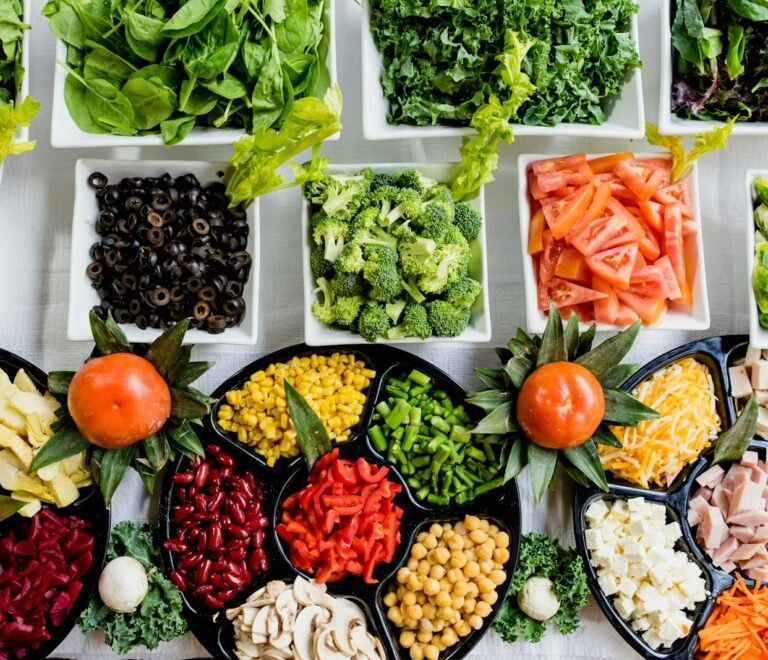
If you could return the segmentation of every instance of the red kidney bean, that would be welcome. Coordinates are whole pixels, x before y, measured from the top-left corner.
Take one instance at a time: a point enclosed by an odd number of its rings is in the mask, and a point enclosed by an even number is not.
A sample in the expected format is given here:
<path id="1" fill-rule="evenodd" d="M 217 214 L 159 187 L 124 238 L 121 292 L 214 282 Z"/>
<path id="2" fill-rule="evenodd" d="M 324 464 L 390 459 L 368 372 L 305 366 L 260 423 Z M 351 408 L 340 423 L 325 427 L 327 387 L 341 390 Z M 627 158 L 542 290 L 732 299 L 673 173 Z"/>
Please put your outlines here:
<path id="1" fill-rule="evenodd" d="M 230 478 L 234 471 L 234 468 L 228 467 L 220 469 L 220 474 L 222 478 L 223 479 Z"/>
<path id="2" fill-rule="evenodd" d="M 228 551 L 225 556 L 227 561 L 234 562 L 241 561 L 246 558 L 247 553 L 246 548 L 240 547 L 235 549 Z"/>
<path id="3" fill-rule="evenodd" d="M 244 494 L 238 491 L 234 491 L 230 493 L 230 499 L 238 504 L 242 509 L 246 509 L 248 505 L 248 501 Z"/>
<path id="4" fill-rule="evenodd" d="M 171 518 L 173 523 L 178 523 L 185 519 L 194 512 L 194 506 L 190 504 L 184 504 L 172 507 L 172 514 Z"/>
<path id="5" fill-rule="evenodd" d="M 209 510 L 213 512 L 218 512 L 225 500 L 225 495 L 223 491 L 219 490 L 213 497 L 209 502 Z"/>
<path id="6" fill-rule="evenodd" d="M 180 504 L 186 504 L 188 501 L 187 488 L 183 487 L 179 487 L 176 491 L 175 500 Z"/>
<path id="7" fill-rule="evenodd" d="M 230 587 L 223 581 L 222 574 L 214 574 L 211 579 L 211 584 L 213 584 L 216 589 L 227 589 Z"/>
<path id="8" fill-rule="evenodd" d="M 230 508 L 230 512 L 232 520 L 239 525 L 243 525 L 246 521 L 245 513 L 243 509 L 240 505 L 235 503 Z"/>
<path id="9" fill-rule="evenodd" d="M 237 590 L 233 589 L 226 590 L 222 590 L 214 593 L 214 597 L 221 601 L 225 603 L 231 600 L 237 595 Z"/>
<path id="10" fill-rule="evenodd" d="M 266 573 L 268 569 L 268 561 L 266 555 L 261 556 L 260 567 L 260 573 Z"/>
<path id="11" fill-rule="evenodd" d="M 203 600 L 205 604 L 209 607 L 213 609 L 221 609 L 224 604 L 222 601 L 210 594 L 204 596 Z"/>
<path id="12" fill-rule="evenodd" d="M 238 525 L 233 524 L 229 524 L 224 526 L 224 530 L 228 536 L 232 537 L 236 539 L 247 539 L 249 535 L 246 529 Z"/>
<path id="13" fill-rule="evenodd" d="M 220 558 L 214 562 L 212 568 L 212 572 L 219 573 L 225 570 L 227 566 L 227 560 L 224 558 Z"/>
<path id="14" fill-rule="evenodd" d="M 261 559 L 257 551 L 253 551 L 250 555 L 248 559 L 248 565 L 249 569 L 255 573 L 258 573 L 260 570 L 260 561 Z"/>
<path id="15" fill-rule="evenodd" d="M 255 547 L 260 548 L 263 546 L 264 540 L 264 533 L 262 529 L 257 529 L 252 536 L 252 543 Z"/>
<path id="16" fill-rule="evenodd" d="M 217 445 L 213 444 L 209 444 L 206 448 L 206 453 L 209 453 L 214 455 L 218 454 L 223 450 Z"/>
<path id="17" fill-rule="evenodd" d="M 194 479 L 194 475 L 190 472 L 180 472 L 173 475 L 173 482 L 179 484 L 190 484 Z"/>
<path id="18" fill-rule="evenodd" d="M 177 569 L 171 573 L 170 578 L 171 582 L 179 589 L 185 592 L 187 589 L 187 585 L 185 580 L 181 573 Z"/>
<path id="19" fill-rule="evenodd" d="M 202 585 L 206 584 L 209 580 L 213 564 L 213 563 L 210 559 L 206 558 L 201 561 L 197 568 L 196 573 L 196 580 L 197 584 Z"/>
<path id="20" fill-rule="evenodd" d="M 188 551 L 188 547 L 187 544 L 180 540 L 174 539 L 169 539 L 164 542 L 163 547 L 167 550 L 172 552 L 176 552 L 183 553 Z"/>
<path id="21" fill-rule="evenodd" d="M 217 550 L 221 547 L 223 542 L 222 527 L 219 522 L 213 522 L 208 529 L 207 548 L 211 551 Z"/>
<path id="22" fill-rule="evenodd" d="M 196 541 L 196 545 L 197 549 L 200 553 L 204 553 L 207 549 L 207 534 L 205 531 L 201 531 L 197 537 Z"/>
<path id="23" fill-rule="evenodd" d="M 235 466 L 235 461 L 230 455 L 223 453 L 218 453 L 215 457 L 216 460 L 222 467 L 227 468 L 229 467 L 232 468 Z"/>
<path id="24" fill-rule="evenodd" d="M 202 585 L 196 587 L 193 591 L 193 595 L 199 598 L 201 598 L 206 595 L 211 594 L 215 590 L 214 586 L 210 584 Z"/>
<path id="25" fill-rule="evenodd" d="M 225 572 L 223 576 L 224 581 L 236 589 L 239 589 L 245 586 L 245 580 L 240 576 L 230 572 Z"/>
<path id="26" fill-rule="evenodd" d="M 189 569 L 194 567 L 198 565 L 203 559 L 203 555 L 199 553 L 189 553 L 179 560 L 179 566 L 185 569 Z"/>
<path id="27" fill-rule="evenodd" d="M 196 512 L 188 519 L 202 523 L 203 522 L 212 522 L 216 520 L 216 514 L 209 512 Z"/>
<path id="28" fill-rule="evenodd" d="M 187 494 L 190 499 L 194 497 L 198 492 L 197 488 L 193 486 L 189 486 L 187 489 Z"/>
<path id="29" fill-rule="evenodd" d="M 203 494 L 199 494 L 194 497 L 194 506 L 196 510 L 202 512 L 206 512 L 209 510 L 208 501 Z"/>

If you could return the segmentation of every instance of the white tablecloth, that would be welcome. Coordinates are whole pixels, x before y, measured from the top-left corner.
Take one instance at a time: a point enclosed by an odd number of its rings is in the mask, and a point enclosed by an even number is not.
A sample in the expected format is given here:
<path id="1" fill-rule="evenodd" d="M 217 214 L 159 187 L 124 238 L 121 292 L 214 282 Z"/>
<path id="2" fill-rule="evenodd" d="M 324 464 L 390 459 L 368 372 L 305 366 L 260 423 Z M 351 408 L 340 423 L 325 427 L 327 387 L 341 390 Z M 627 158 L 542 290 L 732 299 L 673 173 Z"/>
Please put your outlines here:
<path id="1" fill-rule="evenodd" d="M 76 367 L 91 348 L 65 339 L 75 160 L 81 157 L 144 159 L 225 159 L 229 148 L 213 148 L 54 150 L 48 145 L 54 61 L 54 40 L 39 12 L 43 0 L 36 0 L 32 36 L 31 92 L 44 106 L 31 131 L 39 143 L 34 152 L 8 162 L 0 196 L 0 346 L 23 356 L 47 370 Z M 439 345 L 406 347 L 444 369 L 468 387 L 476 386 L 472 368 L 494 364 L 493 346 L 504 345 L 517 326 L 524 324 L 521 249 L 518 229 L 515 164 L 517 153 L 565 153 L 643 148 L 621 140 L 521 139 L 503 151 L 497 183 L 486 189 L 493 342 L 487 345 Z M 762 138 L 732 139 L 727 150 L 706 157 L 700 172 L 706 262 L 712 319 L 711 331 L 697 336 L 748 331 L 747 276 L 744 256 L 746 203 L 742 185 L 745 168 L 766 166 L 768 141 Z M 265 353 L 303 340 L 303 322 L 300 235 L 300 198 L 294 189 L 262 199 L 262 260 L 259 343 L 253 348 L 215 347 L 196 349 L 199 357 L 217 363 L 201 383 L 202 389 L 211 390 L 242 365 Z M 360 64 L 360 9 L 352 0 L 337 0 L 337 17 L 340 83 L 345 94 L 344 137 L 326 148 L 337 163 L 456 161 L 456 140 L 366 142 L 361 131 Z M 470 656 L 475 660 L 519 656 L 530 658 L 637 658 L 593 604 L 584 611 L 581 629 L 567 638 L 551 632 L 540 645 L 506 645 L 491 632 Z M 546 531 L 572 544 L 571 487 L 564 483 L 535 510 L 532 504 L 526 474 L 519 482 L 523 503 L 523 531 Z M 654 122 L 657 116 L 659 75 L 659 0 L 643 0 L 640 14 L 643 79 L 647 117 Z M 134 474 L 122 486 L 114 501 L 113 520 L 146 519 L 152 508 Z M 677 332 L 643 332 L 630 358 L 643 362 L 698 335 Z M 97 634 L 84 636 L 76 629 L 58 649 L 56 656 L 93 659 L 113 656 Z M 204 656 L 204 651 L 190 634 L 151 653 L 134 652 L 129 657 L 176 659 Z"/>

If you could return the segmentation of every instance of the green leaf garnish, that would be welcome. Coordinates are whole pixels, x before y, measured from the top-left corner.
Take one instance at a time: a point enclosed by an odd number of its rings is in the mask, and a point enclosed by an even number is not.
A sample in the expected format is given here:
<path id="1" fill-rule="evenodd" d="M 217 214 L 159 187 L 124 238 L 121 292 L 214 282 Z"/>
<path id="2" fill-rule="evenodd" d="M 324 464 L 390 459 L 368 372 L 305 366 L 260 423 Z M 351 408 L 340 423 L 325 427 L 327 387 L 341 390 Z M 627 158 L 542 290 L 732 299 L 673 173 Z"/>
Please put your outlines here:
<path id="1" fill-rule="evenodd" d="M 81 434 L 72 421 L 68 419 L 40 449 L 33 458 L 28 471 L 33 473 L 43 468 L 80 453 L 92 447 L 91 443 Z"/>
<path id="2" fill-rule="evenodd" d="M 0 522 L 12 516 L 20 510 L 23 506 L 27 504 L 26 502 L 15 499 L 5 495 L 0 495 Z"/>
<path id="3" fill-rule="evenodd" d="M 734 424 L 728 430 L 721 434 L 716 442 L 713 465 L 721 463 L 740 460 L 754 437 L 757 429 L 758 405 L 754 392 L 749 398 Z"/>
<path id="4" fill-rule="evenodd" d="M 132 463 L 137 454 L 138 446 L 136 444 L 118 449 L 111 449 L 103 452 L 100 462 L 99 486 L 105 502 L 110 503 L 114 493 L 122 480 L 128 468 Z"/>
<path id="5" fill-rule="evenodd" d="M 639 332 L 641 325 L 641 321 L 637 321 L 624 330 L 607 339 L 595 348 L 580 356 L 575 362 L 589 370 L 599 381 L 622 361 L 631 348 Z"/>
<path id="6" fill-rule="evenodd" d="M 178 354 L 181 349 L 183 339 L 189 327 L 190 319 L 185 319 L 166 329 L 150 346 L 145 357 L 157 370 L 165 378 L 178 358 Z"/>
<path id="7" fill-rule="evenodd" d="M 528 466 L 535 505 L 538 505 L 546 491 L 553 477 L 557 463 L 558 452 L 556 450 L 544 448 L 532 442 L 529 442 L 527 452 Z"/>
<path id="8" fill-rule="evenodd" d="M 604 388 L 618 388 L 633 374 L 639 369 L 641 365 L 636 363 L 627 363 L 625 364 L 619 364 L 614 367 L 603 376 L 600 382 Z"/>
<path id="9" fill-rule="evenodd" d="M 568 460 L 576 469 L 596 486 L 604 491 L 609 490 L 605 473 L 593 439 L 591 439 L 581 445 L 563 450 L 564 454 Z"/>
<path id="10" fill-rule="evenodd" d="M 477 426 L 473 429 L 473 433 L 486 435 L 484 434 L 505 434 L 518 428 L 513 418 L 513 403 L 509 401 L 496 407 L 484 418 L 479 422 Z"/>
<path id="11" fill-rule="evenodd" d="M 637 400 L 628 393 L 621 390 L 611 389 L 604 389 L 605 407 L 604 422 L 619 426 L 635 426 L 641 422 L 651 420 L 658 419 L 662 416 L 656 411 Z"/>
<path id="12" fill-rule="evenodd" d="M 284 386 L 290 418 L 296 432 L 297 441 L 304 457 L 309 471 L 311 471 L 317 459 L 331 451 L 331 442 L 326 429 L 323 423 L 305 399 L 288 381 L 284 380 Z"/>
<path id="13" fill-rule="evenodd" d="M 560 312 L 554 303 L 550 302 L 549 315 L 547 323 L 539 350 L 536 366 L 540 367 L 546 364 L 554 362 L 567 361 L 568 357 Z"/>

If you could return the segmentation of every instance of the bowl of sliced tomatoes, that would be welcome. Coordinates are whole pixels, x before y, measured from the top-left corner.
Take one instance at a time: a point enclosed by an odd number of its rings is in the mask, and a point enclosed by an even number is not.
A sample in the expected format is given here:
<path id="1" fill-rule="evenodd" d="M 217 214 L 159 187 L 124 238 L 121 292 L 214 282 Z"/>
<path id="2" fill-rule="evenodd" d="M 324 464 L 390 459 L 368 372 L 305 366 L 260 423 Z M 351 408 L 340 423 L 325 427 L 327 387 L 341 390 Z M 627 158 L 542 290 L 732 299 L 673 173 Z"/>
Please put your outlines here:
<path id="1" fill-rule="evenodd" d="M 637 154 L 626 152 L 600 155 L 575 154 L 566 156 L 521 155 L 518 160 L 520 230 L 523 254 L 527 325 L 530 333 L 543 333 L 550 300 L 567 316 L 573 310 L 583 323 L 596 323 L 598 331 L 627 326 L 639 319 L 648 327 L 669 330 L 706 330 L 710 325 L 696 169 L 683 181 L 671 182 L 671 161 L 665 153 Z"/>

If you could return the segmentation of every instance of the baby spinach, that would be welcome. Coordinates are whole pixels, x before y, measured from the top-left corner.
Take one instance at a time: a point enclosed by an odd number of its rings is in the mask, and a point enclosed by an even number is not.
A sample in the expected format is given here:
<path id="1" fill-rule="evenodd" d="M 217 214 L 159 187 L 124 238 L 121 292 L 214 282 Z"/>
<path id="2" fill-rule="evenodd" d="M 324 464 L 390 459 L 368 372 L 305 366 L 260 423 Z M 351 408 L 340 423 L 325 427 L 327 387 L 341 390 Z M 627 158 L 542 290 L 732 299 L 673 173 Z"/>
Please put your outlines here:
<path id="1" fill-rule="evenodd" d="M 123 2 L 102 0 L 48 0 L 43 10 L 52 32 L 68 45 L 66 62 L 60 63 L 70 69 L 65 88 L 65 101 L 73 120 L 85 132 L 139 135 L 160 134 L 167 145 L 180 142 L 194 126 L 241 129 L 248 133 L 267 128 L 279 129 L 296 101 L 323 92 L 330 82 L 325 65 L 329 37 L 325 28 L 327 3 L 323 0 L 209 0 L 130 0 Z"/>

